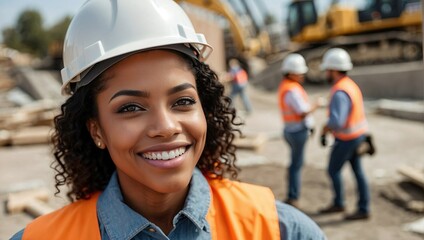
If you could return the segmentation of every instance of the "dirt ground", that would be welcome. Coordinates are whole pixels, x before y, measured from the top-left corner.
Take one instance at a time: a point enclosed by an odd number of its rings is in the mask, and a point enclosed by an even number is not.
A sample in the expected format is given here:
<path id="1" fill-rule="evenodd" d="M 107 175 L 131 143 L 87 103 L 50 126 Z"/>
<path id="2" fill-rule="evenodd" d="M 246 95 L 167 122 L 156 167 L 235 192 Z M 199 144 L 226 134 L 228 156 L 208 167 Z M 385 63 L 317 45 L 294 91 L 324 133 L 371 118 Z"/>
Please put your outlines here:
<path id="1" fill-rule="evenodd" d="M 409 193 L 414 193 L 414 199 L 424 201 L 424 191 L 410 184 L 404 182 L 403 178 L 397 172 L 398 167 L 405 164 L 418 169 L 424 169 L 424 128 L 423 123 L 397 119 L 377 115 L 372 112 L 373 101 L 367 101 L 368 119 L 377 144 L 377 155 L 373 157 L 364 157 L 363 161 L 364 169 L 371 186 L 371 219 L 365 221 L 347 222 L 343 220 L 343 214 L 321 215 L 317 214 L 317 210 L 328 205 L 331 200 L 331 192 L 330 183 L 325 171 L 329 149 L 319 147 L 317 134 L 310 139 L 307 145 L 305 165 L 303 169 L 300 208 L 318 223 L 330 240 L 347 240 L 351 239 L 376 240 L 413 240 L 424 239 L 424 236 L 404 230 L 404 225 L 424 218 L 424 214 L 408 211 L 397 202 L 390 201 L 382 195 L 388 189 L 397 188 Z M 238 152 L 238 162 L 242 169 L 239 178 L 244 181 L 268 186 L 272 189 L 277 199 L 281 200 L 285 198 L 286 184 L 286 169 L 289 163 L 288 157 L 289 153 L 287 147 L 280 137 L 281 127 L 280 118 L 274 95 L 269 93 L 263 93 L 250 89 L 250 93 L 254 106 L 254 114 L 244 118 L 246 124 L 243 130 L 246 135 L 254 136 L 258 134 L 265 135 L 267 140 L 258 151 L 242 150 Z M 9 192 L 44 186 L 50 190 L 52 196 L 49 200 L 49 205 L 56 208 L 66 204 L 65 198 L 53 198 L 53 172 L 49 166 L 52 159 L 49 145 L 32 145 L 0 148 L 0 200 L 3 205 Z M 2 207 L 0 213 L 0 239 L 7 239 L 31 221 L 32 217 L 25 213 L 7 214 Z M 343 177 L 345 182 L 347 207 L 348 212 L 354 211 L 356 198 L 354 178 L 347 164 L 343 171 Z M 325 94 L 326 88 L 307 88 L 312 98 Z M 325 109 L 320 109 L 315 115 L 317 126 L 321 125 L 325 118 Z"/>
<path id="2" fill-rule="evenodd" d="M 325 207 L 331 202 L 330 182 L 327 180 L 325 171 L 309 167 L 303 169 L 303 183 L 302 194 L 300 202 L 300 209 L 312 218 L 324 231 L 329 239 L 352 240 L 356 239 L 371 240 L 379 239 L 383 240 L 390 239 L 414 240 L 423 239 L 424 237 L 413 233 L 404 231 L 403 224 L 414 221 L 423 217 L 423 214 L 410 212 L 382 197 L 381 193 L 388 187 L 400 187 L 398 183 L 393 183 L 385 185 L 371 185 L 372 192 L 371 197 L 371 219 L 363 221 L 347 221 L 343 220 L 343 213 L 339 213 L 327 215 L 322 215 L 318 214 L 318 209 Z M 244 167 L 240 175 L 240 179 L 246 182 L 256 183 L 261 185 L 270 187 L 273 191 L 277 199 L 282 200 L 286 198 L 286 167 L 270 164 L 268 165 Z M 354 185 L 348 184 L 346 187 L 346 194 L 347 208 L 348 212 L 354 211 L 356 198 Z M 420 198 L 424 201 L 424 192 Z M 418 188 L 412 191 L 420 191 Z M 416 186 L 409 186 L 413 188 Z"/>

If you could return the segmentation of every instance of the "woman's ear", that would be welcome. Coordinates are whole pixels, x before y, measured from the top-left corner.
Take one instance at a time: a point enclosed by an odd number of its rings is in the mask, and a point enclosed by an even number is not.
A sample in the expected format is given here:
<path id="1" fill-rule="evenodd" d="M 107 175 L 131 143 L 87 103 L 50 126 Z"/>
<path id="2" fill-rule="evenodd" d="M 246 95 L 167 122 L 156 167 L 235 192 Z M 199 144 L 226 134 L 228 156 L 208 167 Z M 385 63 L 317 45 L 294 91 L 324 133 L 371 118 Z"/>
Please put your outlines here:
<path id="1" fill-rule="evenodd" d="M 98 148 L 103 149 L 105 148 L 105 144 L 104 143 L 102 134 L 100 126 L 97 120 L 93 119 L 89 119 L 86 124 L 86 126 L 94 142 L 94 143 Z"/>

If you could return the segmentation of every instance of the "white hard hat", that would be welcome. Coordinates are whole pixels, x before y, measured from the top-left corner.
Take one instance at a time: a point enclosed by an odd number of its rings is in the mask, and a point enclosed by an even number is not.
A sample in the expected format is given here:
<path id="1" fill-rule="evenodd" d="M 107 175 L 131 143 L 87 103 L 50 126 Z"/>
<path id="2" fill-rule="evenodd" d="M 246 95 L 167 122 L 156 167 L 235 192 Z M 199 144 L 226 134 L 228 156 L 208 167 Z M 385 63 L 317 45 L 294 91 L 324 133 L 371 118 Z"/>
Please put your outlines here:
<path id="1" fill-rule="evenodd" d="M 285 74 L 289 73 L 296 74 L 305 74 L 308 70 L 305 60 L 302 55 L 296 53 L 292 53 L 287 56 L 284 60 L 281 67 L 281 71 Z"/>
<path id="2" fill-rule="evenodd" d="M 137 51 L 153 49 L 170 49 L 193 55 L 200 61 L 204 61 L 213 50 L 207 43 L 203 34 L 196 33 L 191 21 L 179 5 L 171 0 L 115 0 L 111 1 L 99 0 L 88 0 L 78 11 L 72 20 L 65 37 L 63 55 L 64 67 L 61 72 L 63 84 L 62 93 L 71 95 L 74 90 L 70 85 L 87 84 L 112 65 Z"/>
<path id="3" fill-rule="evenodd" d="M 339 48 L 333 48 L 331 49 L 330 49 L 325 53 L 323 57 L 323 61 L 320 67 L 321 67 L 322 70 L 330 70 L 347 71 L 351 70 L 353 67 L 350 56 L 346 50 Z"/>

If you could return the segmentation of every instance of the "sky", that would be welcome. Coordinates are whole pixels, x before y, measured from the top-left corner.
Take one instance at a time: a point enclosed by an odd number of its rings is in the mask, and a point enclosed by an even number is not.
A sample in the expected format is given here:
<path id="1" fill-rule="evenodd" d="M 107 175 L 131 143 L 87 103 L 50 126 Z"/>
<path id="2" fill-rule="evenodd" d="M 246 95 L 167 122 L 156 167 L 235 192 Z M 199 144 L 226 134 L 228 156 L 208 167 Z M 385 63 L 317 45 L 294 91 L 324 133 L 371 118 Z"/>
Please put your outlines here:
<path id="1" fill-rule="evenodd" d="M 73 16 L 81 5 L 86 1 L 84 0 L 0 0 L 0 40 L 2 40 L 2 36 L 1 31 L 5 28 L 14 26 L 20 13 L 26 9 L 33 9 L 38 10 L 41 14 L 43 18 L 44 25 L 47 27 L 51 26 L 60 20 L 67 15 Z"/>
<path id="2" fill-rule="evenodd" d="M 43 17 L 43 20 L 45 27 L 50 27 L 67 15 L 73 16 L 79 8 L 86 0 L 0 0 L 0 41 L 2 41 L 2 36 L 1 31 L 7 27 L 13 27 L 20 13 L 26 9 L 34 9 L 39 11 Z M 283 21 L 284 17 L 286 13 L 284 9 L 289 4 L 290 0 L 246 0 L 250 6 L 254 5 L 253 1 L 261 1 L 266 11 L 268 11 L 275 16 L 279 21 Z M 317 7 L 320 12 L 324 11 L 326 7 L 332 0 L 316 0 Z M 341 0 L 341 2 L 354 2 L 351 0 Z M 353 0 L 357 2 L 362 2 L 366 0 Z M 226 0 L 229 1 L 238 1 L 236 0 Z M 256 12 L 258 12 L 257 8 Z"/>

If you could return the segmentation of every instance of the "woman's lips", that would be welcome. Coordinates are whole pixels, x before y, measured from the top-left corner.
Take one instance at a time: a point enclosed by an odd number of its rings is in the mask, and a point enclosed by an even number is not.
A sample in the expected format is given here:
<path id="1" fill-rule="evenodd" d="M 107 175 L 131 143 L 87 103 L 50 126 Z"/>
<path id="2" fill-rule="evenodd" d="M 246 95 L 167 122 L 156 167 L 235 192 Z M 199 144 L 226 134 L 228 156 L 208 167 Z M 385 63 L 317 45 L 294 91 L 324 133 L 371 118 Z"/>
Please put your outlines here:
<path id="1" fill-rule="evenodd" d="M 149 160 L 160 160 L 164 161 L 171 160 L 178 157 L 182 155 L 186 152 L 186 147 L 181 147 L 171 150 L 163 151 L 145 152 L 141 154 L 143 158 L 145 158 Z"/>
<path id="2" fill-rule="evenodd" d="M 148 164 L 157 168 L 166 169 L 176 168 L 182 165 L 183 163 L 187 158 L 187 152 L 190 150 L 191 146 L 187 146 L 183 147 L 179 147 L 171 150 L 162 151 L 158 151 L 144 152 L 138 155 L 144 159 Z"/>

